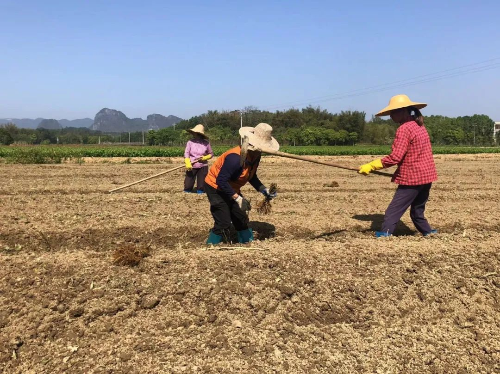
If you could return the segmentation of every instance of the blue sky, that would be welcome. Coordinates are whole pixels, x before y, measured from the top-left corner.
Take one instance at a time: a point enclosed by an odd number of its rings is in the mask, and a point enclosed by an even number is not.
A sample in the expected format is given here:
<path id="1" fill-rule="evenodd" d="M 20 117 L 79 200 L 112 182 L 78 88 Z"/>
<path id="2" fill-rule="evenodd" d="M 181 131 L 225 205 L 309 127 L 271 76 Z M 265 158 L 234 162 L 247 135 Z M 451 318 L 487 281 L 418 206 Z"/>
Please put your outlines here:
<path id="1" fill-rule="evenodd" d="M 10 1 L 0 0 L 0 16 L 2 27 L 0 35 L 0 83 L 0 118 L 92 118 L 103 107 L 121 110 L 129 117 L 145 117 L 151 113 L 171 114 L 186 118 L 211 110 L 232 110 L 248 106 L 271 110 L 318 105 L 332 112 L 347 110 L 365 111 L 369 117 L 387 104 L 392 95 L 406 93 L 414 100 L 429 103 L 422 113 L 455 116 L 485 114 L 500 122 L 500 48 L 499 1 L 345 1 L 181 1 L 70 1 Z M 387 84 L 405 80 L 406 86 L 391 88 Z M 430 79 L 455 72 L 456 77 L 434 80 Z M 471 69 L 482 67 L 489 69 L 472 74 Z M 365 89 L 374 85 L 380 88 L 370 93 Z M 410 84 L 420 79 L 431 80 L 420 84 Z M 346 93 L 355 91 L 361 95 L 348 97 Z M 413 79 L 428 74 L 426 78 Z"/>

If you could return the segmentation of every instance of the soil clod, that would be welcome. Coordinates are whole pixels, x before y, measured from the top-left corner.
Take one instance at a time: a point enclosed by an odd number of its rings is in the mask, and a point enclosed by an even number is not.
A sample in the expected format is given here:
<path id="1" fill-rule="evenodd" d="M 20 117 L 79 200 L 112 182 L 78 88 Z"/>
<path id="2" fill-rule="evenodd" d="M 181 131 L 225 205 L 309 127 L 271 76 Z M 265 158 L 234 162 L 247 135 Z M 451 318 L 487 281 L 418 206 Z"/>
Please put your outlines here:
<path id="1" fill-rule="evenodd" d="M 323 184 L 323 187 L 333 187 L 331 188 L 339 187 L 339 183 L 336 181 L 331 181 L 333 182 Z"/>
<path id="2" fill-rule="evenodd" d="M 129 244 L 128 246 L 124 246 L 116 250 L 113 254 L 113 263 L 117 265 L 128 266 L 138 266 L 142 259 L 150 254 L 149 248 L 138 248 Z"/>

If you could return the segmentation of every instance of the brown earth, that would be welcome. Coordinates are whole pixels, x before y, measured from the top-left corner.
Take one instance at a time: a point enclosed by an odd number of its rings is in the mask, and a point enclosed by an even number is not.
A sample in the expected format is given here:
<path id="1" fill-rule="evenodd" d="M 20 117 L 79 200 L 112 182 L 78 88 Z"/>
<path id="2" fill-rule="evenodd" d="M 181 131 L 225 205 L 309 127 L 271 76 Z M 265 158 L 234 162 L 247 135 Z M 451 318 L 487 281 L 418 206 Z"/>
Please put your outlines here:
<path id="1" fill-rule="evenodd" d="M 259 239 L 248 246 L 227 244 L 217 249 L 203 245 L 212 223 L 206 196 L 182 193 L 182 171 L 171 173 L 113 194 L 106 191 L 172 167 L 159 164 L 92 163 L 55 165 L 0 165 L 0 371 L 7 373 L 372 373 L 500 373 L 500 155 L 435 156 L 440 179 L 433 187 L 426 215 L 439 234 L 425 238 L 416 232 L 407 213 L 393 238 L 375 239 L 373 235 L 396 188 L 385 176 L 364 177 L 348 171 L 298 161 L 266 157 L 258 173 L 265 183 L 276 182 L 280 191 L 269 216 L 251 212 L 250 221 Z M 116 265 L 113 260 L 127 251 L 140 254 L 138 266 Z M 355 167 L 373 157 L 324 157 L 331 161 Z M 248 186 L 243 190 L 255 203 L 262 198 Z M 180 158 L 168 162 L 181 165 Z"/>

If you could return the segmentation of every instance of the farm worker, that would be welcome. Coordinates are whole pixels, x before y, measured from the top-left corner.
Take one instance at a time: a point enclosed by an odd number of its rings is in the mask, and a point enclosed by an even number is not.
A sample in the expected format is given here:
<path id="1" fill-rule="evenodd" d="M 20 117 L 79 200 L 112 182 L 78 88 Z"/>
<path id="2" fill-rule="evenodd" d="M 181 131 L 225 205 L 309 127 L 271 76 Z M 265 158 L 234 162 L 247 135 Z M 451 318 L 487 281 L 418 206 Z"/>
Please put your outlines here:
<path id="1" fill-rule="evenodd" d="M 437 174 L 432 152 L 430 139 L 424 124 L 424 119 L 420 110 L 428 105 L 411 101 L 407 95 L 397 95 L 390 98 L 389 105 L 376 114 L 376 116 L 384 116 L 389 115 L 393 121 L 400 124 L 396 132 L 391 154 L 382 158 L 360 166 L 359 173 L 367 175 L 372 171 L 398 165 L 391 181 L 399 185 L 391 202 L 386 210 L 381 230 L 376 232 L 376 237 L 384 237 L 392 235 L 398 222 L 406 210 L 410 207 L 410 216 L 417 230 L 425 236 L 438 232 L 433 230 L 424 216 L 425 209 L 432 183 L 437 180 Z"/>
<path id="2" fill-rule="evenodd" d="M 279 151 L 279 143 L 271 136 L 272 127 L 265 123 L 260 123 L 255 127 L 241 127 L 239 133 L 242 138 L 247 136 L 249 145 L 246 155 L 241 153 L 241 147 L 237 146 L 223 153 L 212 165 L 205 180 L 205 189 L 210 204 L 210 208 L 214 221 L 214 225 L 209 234 L 206 244 L 217 244 L 223 241 L 229 241 L 230 235 L 231 221 L 236 230 L 239 243 L 247 243 L 253 240 L 253 232 L 248 226 L 248 217 L 247 212 L 251 209 L 249 201 L 242 196 L 241 189 L 248 181 L 258 191 L 271 199 L 275 197 L 275 193 L 271 195 L 268 190 L 258 178 L 257 171 L 261 158 L 260 148 L 264 147 L 275 151 Z"/>
<path id="3" fill-rule="evenodd" d="M 184 154 L 185 159 L 186 173 L 184 183 L 184 192 L 188 193 L 192 192 L 196 179 L 197 190 L 195 191 L 199 194 L 204 193 L 204 181 L 208 171 L 208 165 L 207 161 L 213 157 L 213 152 L 207 136 L 204 132 L 204 126 L 201 124 L 197 124 L 193 129 L 186 130 L 194 136 L 187 142 Z"/>

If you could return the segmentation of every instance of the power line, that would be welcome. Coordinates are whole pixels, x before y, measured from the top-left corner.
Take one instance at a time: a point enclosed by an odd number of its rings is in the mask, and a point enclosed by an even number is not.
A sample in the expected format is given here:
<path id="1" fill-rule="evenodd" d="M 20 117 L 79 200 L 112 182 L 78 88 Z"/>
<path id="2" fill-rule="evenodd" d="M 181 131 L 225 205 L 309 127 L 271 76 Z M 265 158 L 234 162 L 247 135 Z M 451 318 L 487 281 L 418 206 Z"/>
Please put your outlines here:
<path id="1" fill-rule="evenodd" d="M 406 87 L 418 84 L 432 82 L 447 78 L 478 72 L 494 69 L 500 67 L 500 63 L 496 63 L 498 64 L 494 64 L 487 66 L 483 67 L 474 69 L 463 73 L 457 73 L 444 75 L 427 79 L 412 82 L 404 84 L 395 85 L 369 91 L 352 94 L 341 96 L 331 99 L 325 99 L 321 101 L 315 101 L 318 102 L 322 102 L 326 101 L 342 99 L 343 98 L 360 96 L 372 93 L 385 91 L 390 90 L 395 88 L 399 88 Z"/>
<path id="2" fill-rule="evenodd" d="M 424 83 L 431 82 L 452 77 L 458 76 L 494 69 L 500 67 L 500 62 L 492 63 L 490 62 L 500 60 L 500 56 L 499 58 L 495 58 L 450 69 L 443 70 L 433 73 L 421 75 L 415 77 L 397 81 L 344 92 L 336 94 L 317 97 L 306 100 L 297 101 L 285 103 L 280 105 L 264 107 L 263 109 L 266 110 L 278 109 L 286 106 L 295 105 L 302 105 L 337 100 L 350 97 L 354 97 L 382 91 Z M 426 79 L 419 79 L 427 77 Z"/>

